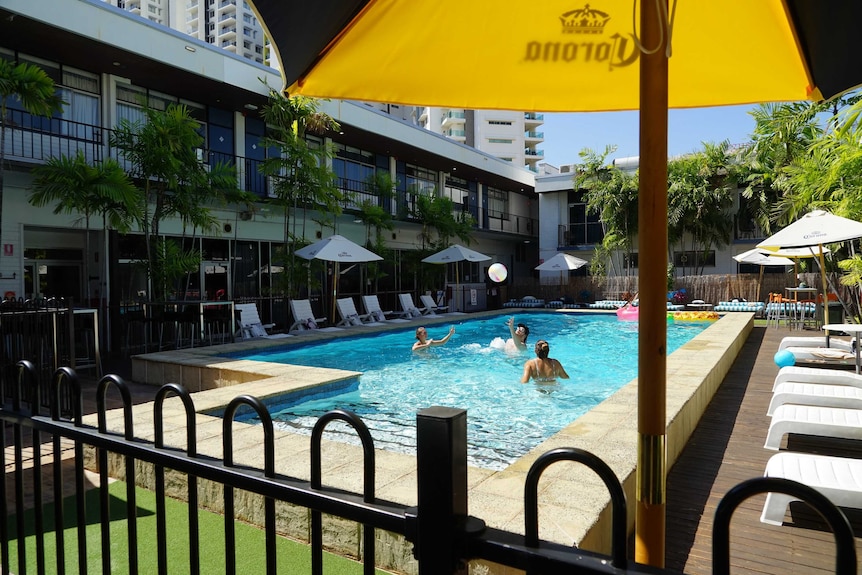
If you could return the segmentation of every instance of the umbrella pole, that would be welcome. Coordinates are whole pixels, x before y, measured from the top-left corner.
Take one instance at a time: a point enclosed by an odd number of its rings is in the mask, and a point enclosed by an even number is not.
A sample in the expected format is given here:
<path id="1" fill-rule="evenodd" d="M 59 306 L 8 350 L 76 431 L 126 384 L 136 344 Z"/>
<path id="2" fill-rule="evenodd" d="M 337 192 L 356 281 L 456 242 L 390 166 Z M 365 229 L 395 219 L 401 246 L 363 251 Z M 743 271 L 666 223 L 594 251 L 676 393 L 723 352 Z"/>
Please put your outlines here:
<path id="1" fill-rule="evenodd" d="M 337 323 L 336 316 L 336 308 L 337 288 L 339 276 L 339 263 L 337 260 L 334 265 L 334 274 L 332 286 L 331 313 L 329 317 L 330 325 L 334 325 Z"/>
<path id="2" fill-rule="evenodd" d="M 822 244 L 818 244 L 819 252 L 818 256 L 820 265 L 821 279 L 823 294 L 822 302 L 823 308 L 823 325 L 830 323 L 828 313 L 828 291 L 824 257 Z M 826 334 L 828 337 L 829 333 L 827 330 Z"/>
<path id="3" fill-rule="evenodd" d="M 762 280 L 764 272 L 764 266 L 761 265 L 760 268 L 759 272 L 759 276 L 757 286 L 757 301 L 761 301 L 761 292 Z"/>
<path id="4" fill-rule="evenodd" d="M 638 346 L 638 447 L 635 537 L 635 560 L 641 563 L 663 568 L 665 555 L 666 463 L 666 282 L 668 237 L 667 232 L 667 172 L 668 60 L 666 55 L 667 31 L 666 22 L 659 21 L 653 3 L 640 2 L 641 43 L 648 48 L 658 47 L 653 53 L 640 53 L 640 102 L 639 123 L 640 185 L 638 206 L 639 252 L 642 259 L 639 268 L 639 284 L 640 300 Z M 660 0 L 665 6 L 668 0 Z"/>

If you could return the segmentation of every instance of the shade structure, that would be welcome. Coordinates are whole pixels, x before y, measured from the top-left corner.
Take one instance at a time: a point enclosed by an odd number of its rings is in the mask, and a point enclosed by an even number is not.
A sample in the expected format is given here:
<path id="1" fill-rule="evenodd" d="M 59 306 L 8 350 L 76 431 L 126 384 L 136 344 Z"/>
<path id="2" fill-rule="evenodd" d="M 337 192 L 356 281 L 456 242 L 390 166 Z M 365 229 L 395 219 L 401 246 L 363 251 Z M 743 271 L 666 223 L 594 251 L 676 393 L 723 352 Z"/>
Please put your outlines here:
<path id="1" fill-rule="evenodd" d="M 457 244 L 456 244 L 421 260 L 425 263 L 442 264 L 455 263 L 456 293 L 460 287 L 458 263 L 462 261 L 477 262 L 490 260 L 491 257 L 476 251 Z M 457 298 L 455 298 L 453 311 L 457 311 Z"/>
<path id="2" fill-rule="evenodd" d="M 828 317 L 828 293 L 824 254 L 826 250 L 823 244 L 838 243 L 862 237 L 862 222 L 842 217 L 823 210 L 815 210 L 808 213 L 758 244 L 757 247 L 771 251 L 777 251 L 789 248 L 806 248 L 813 249 L 817 255 L 821 270 L 823 317 L 825 323 Z"/>
<path id="3" fill-rule="evenodd" d="M 290 94 L 443 107 L 516 110 L 530 112 L 640 110 L 639 278 L 638 453 L 635 558 L 640 563 L 664 565 L 665 464 L 667 197 L 667 108 L 831 98 L 862 83 L 862 59 L 847 56 L 857 53 L 857 24 L 862 18 L 862 3 L 849 1 L 757 0 L 674 1 L 669 9 L 667 0 L 602 0 L 599 4 L 552 0 L 530 5 L 526 19 L 523 4 L 510 1 L 388 0 L 319 0 L 313 4 L 275 0 L 250 0 L 271 38 Z M 421 68 L 421 62 L 438 62 L 445 67 L 445 77 Z M 729 34 L 745 41 L 727 41 Z"/>
<path id="4" fill-rule="evenodd" d="M 760 300 L 760 291 L 762 282 L 764 266 L 785 266 L 794 265 L 794 261 L 785 257 L 780 257 L 766 254 L 761 250 L 755 248 L 734 256 L 733 259 L 741 263 L 746 263 L 760 266 L 757 287 L 757 299 Z"/>
<path id="5" fill-rule="evenodd" d="M 340 276 L 339 267 L 341 263 L 357 263 L 382 260 L 383 258 L 350 240 L 340 235 L 333 235 L 295 251 L 297 256 L 307 259 L 318 259 L 335 262 L 335 266 L 332 283 L 331 319 L 335 317 L 335 304 L 337 297 L 338 280 Z"/>
<path id="6" fill-rule="evenodd" d="M 540 271 L 559 271 L 562 286 L 565 272 L 577 269 L 587 264 L 587 261 L 565 253 L 561 252 L 556 254 L 533 269 Z"/>
<path id="7" fill-rule="evenodd" d="M 762 266 L 788 266 L 794 264 L 793 260 L 785 257 L 780 257 L 766 254 L 761 250 L 755 248 L 734 256 L 733 259 L 741 263 L 747 263 Z"/>

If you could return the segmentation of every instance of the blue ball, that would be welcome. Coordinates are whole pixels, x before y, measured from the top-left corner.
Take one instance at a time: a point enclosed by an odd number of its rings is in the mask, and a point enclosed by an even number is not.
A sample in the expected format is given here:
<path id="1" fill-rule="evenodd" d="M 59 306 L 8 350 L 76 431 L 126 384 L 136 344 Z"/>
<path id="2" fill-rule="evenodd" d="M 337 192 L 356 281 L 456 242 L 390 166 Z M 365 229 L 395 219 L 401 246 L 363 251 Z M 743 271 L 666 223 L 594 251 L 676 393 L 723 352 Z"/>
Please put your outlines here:
<path id="1" fill-rule="evenodd" d="M 795 357 L 793 353 L 787 350 L 779 350 L 774 356 L 774 362 L 779 368 L 793 366 L 795 363 Z"/>

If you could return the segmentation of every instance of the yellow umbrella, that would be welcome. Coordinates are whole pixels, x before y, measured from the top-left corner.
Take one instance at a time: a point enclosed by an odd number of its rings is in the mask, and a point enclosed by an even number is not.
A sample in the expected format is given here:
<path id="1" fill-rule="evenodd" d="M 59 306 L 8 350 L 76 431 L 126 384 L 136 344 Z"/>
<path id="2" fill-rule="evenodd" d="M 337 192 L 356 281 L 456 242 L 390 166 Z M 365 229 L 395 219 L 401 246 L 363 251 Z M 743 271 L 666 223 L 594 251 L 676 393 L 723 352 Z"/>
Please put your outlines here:
<path id="1" fill-rule="evenodd" d="M 544 1 L 527 5 L 510 1 L 386 0 L 319 0 L 313 3 L 250 0 L 271 38 L 290 94 L 433 106 L 530 111 L 577 111 L 640 110 L 639 279 L 640 298 L 638 392 L 639 457 L 636 520 L 636 561 L 661 566 L 664 561 L 665 466 L 667 191 L 667 107 L 691 107 L 828 98 L 862 83 L 862 71 L 855 56 L 862 3 L 849 1 L 769 0 L 653 0 Z"/>

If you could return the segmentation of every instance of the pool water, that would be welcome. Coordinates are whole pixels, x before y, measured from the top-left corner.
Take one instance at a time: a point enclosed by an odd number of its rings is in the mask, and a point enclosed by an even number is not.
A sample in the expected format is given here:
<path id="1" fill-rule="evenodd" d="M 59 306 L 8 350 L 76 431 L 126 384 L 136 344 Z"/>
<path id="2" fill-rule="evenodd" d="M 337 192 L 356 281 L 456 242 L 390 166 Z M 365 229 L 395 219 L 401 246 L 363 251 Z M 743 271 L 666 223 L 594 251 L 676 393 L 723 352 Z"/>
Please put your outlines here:
<path id="1" fill-rule="evenodd" d="M 269 407 L 277 427 L 308 434 L 315 421 L 328 410 L 339 408 L 356 412 L 368 426 L 377 448 L 415 453 L 415 419 L 417 410 L 432 406 L 466 408 L 468 419 L 468 459 L 471 465 L 497 470 L 505 467 L 591 409 L 637 376 L 637 323 L 619 321 L 614 314 L 588 314 L 534 313 L 515 315 L 516 323 L 526 323 L 530 329 L 527 352 L 506 352 L 502 343 L 509 338 L 508 315 L 465 321 L 462 316 L 453 316 L 453 322 L 428 327 L 429 337 L 440 340 L 454 324 L 457 331 L 448 343 L 419 353 L 411 350 L 418 321 L 401 331 L 381 333 L 242 355 L 244 359 L 342 369 L 363 372 L 358 385 L 330 396 L 301 402 L 270 400 Z M 552 383 L 520 383 L 525 361 L 535 357 L 533 347 L 538 338 L 549 341 L 550 357 L 559 359 L 571 378 Z M 711 322 L 668 322 L 668 355 L 707 327 Z M 330 425 L 335 439 L 357 442 L 347 426 Z"/>

